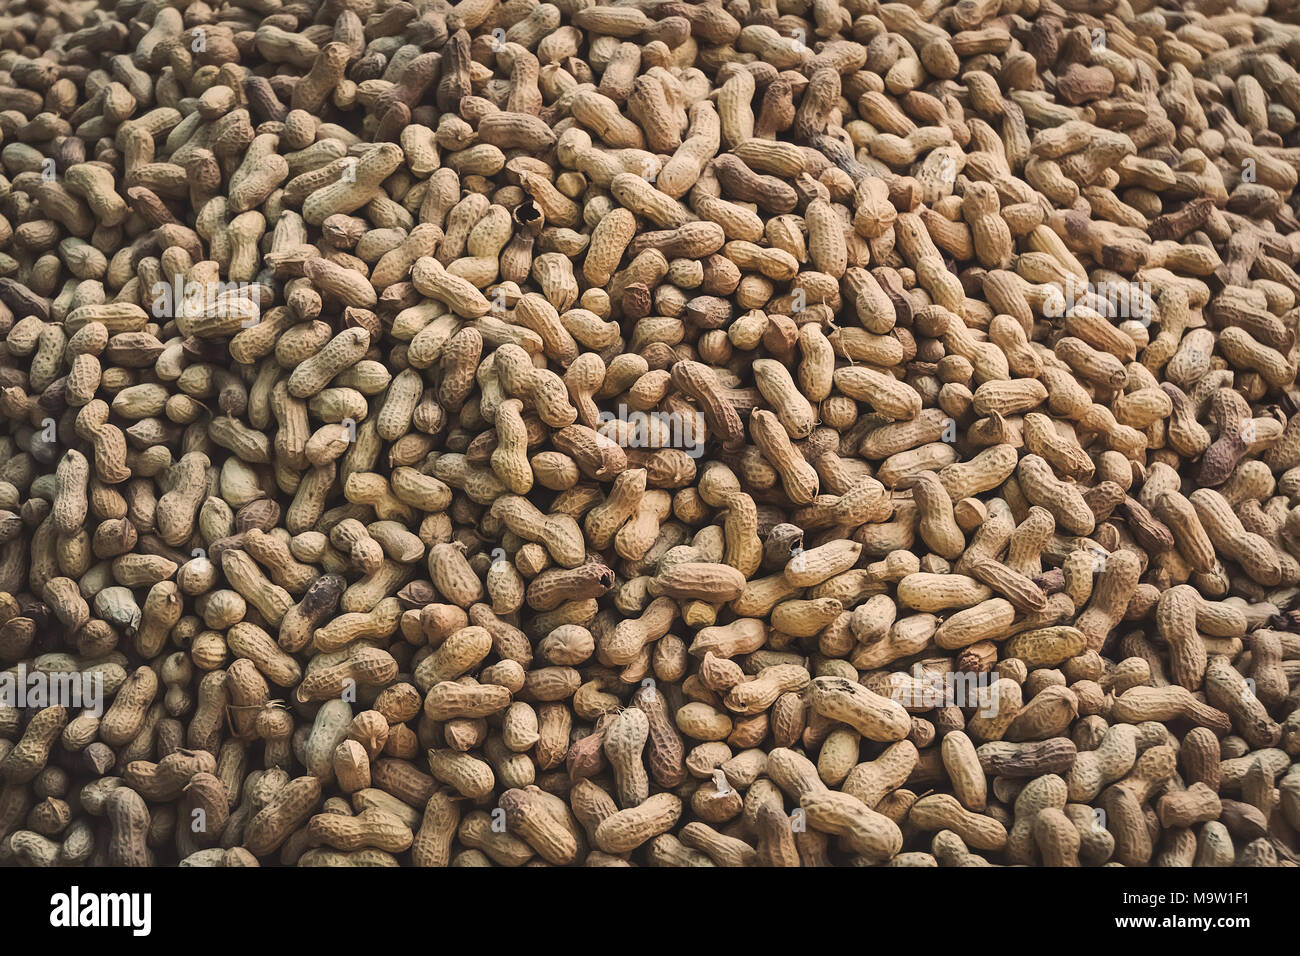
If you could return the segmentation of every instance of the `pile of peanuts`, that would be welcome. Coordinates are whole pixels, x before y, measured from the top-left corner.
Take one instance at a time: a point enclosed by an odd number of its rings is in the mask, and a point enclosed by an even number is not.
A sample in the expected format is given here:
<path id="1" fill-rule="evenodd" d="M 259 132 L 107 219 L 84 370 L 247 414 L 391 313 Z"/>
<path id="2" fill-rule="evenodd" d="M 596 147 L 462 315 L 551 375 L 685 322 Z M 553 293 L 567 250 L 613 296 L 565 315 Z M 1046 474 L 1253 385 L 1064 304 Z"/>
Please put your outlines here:
<path id="1" fill-rule="evenodd" d="M 0 30 L 0 865 L 176 866 L 1295 866 L 1300 850 L 1300 392 L 1296 384 L 1300 284 L 1300 29 L 1294 0 L 213 0 L 3 0 Z M 33 679 L 63 696 L 17 698 Z"/>

